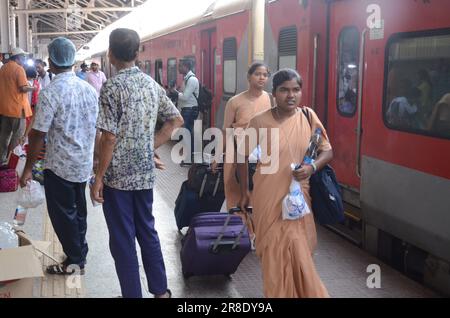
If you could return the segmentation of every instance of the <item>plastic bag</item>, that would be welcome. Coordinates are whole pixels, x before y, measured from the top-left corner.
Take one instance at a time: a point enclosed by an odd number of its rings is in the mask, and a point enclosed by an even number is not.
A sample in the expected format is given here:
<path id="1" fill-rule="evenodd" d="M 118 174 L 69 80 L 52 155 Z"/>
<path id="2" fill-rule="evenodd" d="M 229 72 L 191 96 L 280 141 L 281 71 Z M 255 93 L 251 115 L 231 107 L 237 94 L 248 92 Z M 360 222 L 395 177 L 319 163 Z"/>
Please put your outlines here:
<path id="1" fill-rule="evenodd" d="M 282 220 L 296 220 L 303 217 L 311 212 L 309 207 L 304 197 L 301 187 L 300 183 L 293 179 L 290 186 L 289 193 L 285 197 L 282 202 Z M 293 163 L 291 166 L 292 170 L 296 169 Z"/>
<path id="2" fill-rule="evenodd" d="M 18 201 L 18 204 L 25 208 L 35 208 L 44 202 L 45 198 L 45 195 L 40 184 L 36 181 L 32 180 L 33 181 L 28 181 L 26 186 L 20 190 Z"/>
<path id="3" fill-rule="evenodd" d="M 13 151 L 14 154 L 19 157 L 26 157 L 27 153 L 26 152 L 22 146 L 23 145 L 19 145 L 15 147 Z"/>
<path id="4" fill-rule="evenodd" d="M 14 248 L 18 247 L 18 238 L 14 231 L 14 230 L 11 224 L 4 222 L 0 224 L 0 249 Z"/>

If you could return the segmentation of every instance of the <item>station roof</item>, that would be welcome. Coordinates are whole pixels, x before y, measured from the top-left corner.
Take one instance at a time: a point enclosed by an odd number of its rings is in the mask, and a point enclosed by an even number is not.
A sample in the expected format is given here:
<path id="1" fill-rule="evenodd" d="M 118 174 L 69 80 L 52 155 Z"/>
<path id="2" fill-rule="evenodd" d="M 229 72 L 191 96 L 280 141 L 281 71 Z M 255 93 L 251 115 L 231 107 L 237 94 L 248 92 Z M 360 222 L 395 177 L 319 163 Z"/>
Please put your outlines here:
<path id="1" fill-rule="evenodd" d="M 27 8 L 22 8 L 16 5 L 15 14 L 28 13 L 31 23 L 35 23 L 33 30 L 33 36 L 38 39 L 53 38 L 59 36 L 64 36 L 70 38 L 75 44 L 79 48 L 90 41 L 93 37 L 106 27 L 115 21 L 123 17 L 137 7 L 145 3 L 148 0 L 54 0 L 50 1 L 36 0 L 29 0 Z M 12 3 L 18 4 L 18 1 L 13 0 Z"/>

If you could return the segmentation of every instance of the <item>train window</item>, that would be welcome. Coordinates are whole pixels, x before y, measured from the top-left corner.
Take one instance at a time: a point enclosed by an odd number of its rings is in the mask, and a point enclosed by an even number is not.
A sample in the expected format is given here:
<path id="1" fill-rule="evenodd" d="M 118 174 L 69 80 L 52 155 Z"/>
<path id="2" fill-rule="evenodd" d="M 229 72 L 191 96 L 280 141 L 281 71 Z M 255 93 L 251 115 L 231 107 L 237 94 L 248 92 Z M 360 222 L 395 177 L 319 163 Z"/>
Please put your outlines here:
<path id="1" fill-rule="evenodd" d="M 235 38 L 229 38 L 224 40 L 223 45 L 223 57 L 224 61 L 223 70 L 223 77 L 224 93 L 229 94 L 235 94 L 237 86 L 237 43 Z"/>
<path id="2" fill-rule="evenodd" d="M 286 68 L 297 69 L 297 30 L 295 26 L 294 27 L 290 27 L 282 29 L 279 34 L 278 53 L 278 69 Z"/>
<path id="3" fill-rule="evenodd" d="M 385 85 L 383 109 L 385 124 L 392 129 L 450 139 L 450 30 L 429 31 L 421 33 L 395 34 L 389 41 L 386 52 Z"/>
<path id="4" fill-rule="evenodd" d="M 176 58 L 169 58 L 167 64 L 167 84 L 170 86 L 176 86 L 177 75 L 178 73 L 177 66 L 177 62 Z"/>
<path id="5" fill-rule="evenodd" d="M 163 68 L 163 64 L 162 60 L 156 60 L 155 63 L 155 81 L 161 85 L 162 85 L 162 78 L 163 72 L 162 74 Z"/>
<path id="6" fill-rule="evenodd" d="M 144 72 L 149 75 L 151 74 L 151 61 L 147 60 L 145 62 L 145 67 L 144 65 L 145 70 Z"/>
<path id="7" fill-rule="evenodd" d="M 343 116 L 352 117 L 356 113 L 358 92 L 359 52 L 359 40 L 360 36 L 356 27 L 346 27 L 341 32 L 339 38 L 338 65 L 339 69 L 337 83 L 338 83 L 337 92 L 337 102 L 338 112 Z"/>

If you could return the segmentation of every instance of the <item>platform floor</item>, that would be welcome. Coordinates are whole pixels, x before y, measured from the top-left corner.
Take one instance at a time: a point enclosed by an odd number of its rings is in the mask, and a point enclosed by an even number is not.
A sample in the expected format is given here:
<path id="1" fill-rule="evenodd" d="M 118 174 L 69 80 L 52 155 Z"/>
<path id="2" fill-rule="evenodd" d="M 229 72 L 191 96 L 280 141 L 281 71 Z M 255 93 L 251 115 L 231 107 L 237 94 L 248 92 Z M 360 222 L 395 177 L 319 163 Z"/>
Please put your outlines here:
<path id="1" fill-rule="evenodd" d="M 223 276 L 193 277 L 186 280 L 182 276 L 179 255 L 181 237 L 176 227 L 173 213 L 174 203 L 182 182 L 186 179 L 188 169 L 172 163 L 170 159 L 170 149 L 167 145 L 159 151 L 168 169 L 158 173 L 157 184 L 154 194 L 154 210 L 157 229 L 161 239 L 167 272 L 169 286 L 175 298 L 263 298 L 261 272 L 258 258 L 253 251 L 246 257 L 231 280 Z M 314 254 L 314 259 L 319 273 L 332 298 L 364 298 L 439 297 L 435 292 L 411 280 L 353 244 L 325 228 L 318 226 L 318 247 Z M 51 277 L 47 275 L 42 279 L 35 279 L 34 297 L 100 297 L 104 298 L 117 297 L 121 295 L 113 260 L 110 254 L 108 244 L 108 232 L 101 207 L 93 207 L 88 199 L 88 230 L 87 237 L 89 249 L 85 275 L 78 278 Z M 29 211 L 24 229 L 33 239 L 52 241 L 50 251 L 57 258 L 62 256 L 60 247 L 51 227 L 45 204 Z M 15 193 L 0 193 L 0 222 L 11 222 L 16 204 L 17 192 Z M 368 289 L 366 281 L 369 275 L 366 268 L 372 264 L 380 265 L 381 271 L 381 288 Z M 147 292 L 145 275 L 141 265 L 141 278 L 145 297 L 153 297 Z M 45 264 L 51 264 L 52 260 L 46 259 Z"/>

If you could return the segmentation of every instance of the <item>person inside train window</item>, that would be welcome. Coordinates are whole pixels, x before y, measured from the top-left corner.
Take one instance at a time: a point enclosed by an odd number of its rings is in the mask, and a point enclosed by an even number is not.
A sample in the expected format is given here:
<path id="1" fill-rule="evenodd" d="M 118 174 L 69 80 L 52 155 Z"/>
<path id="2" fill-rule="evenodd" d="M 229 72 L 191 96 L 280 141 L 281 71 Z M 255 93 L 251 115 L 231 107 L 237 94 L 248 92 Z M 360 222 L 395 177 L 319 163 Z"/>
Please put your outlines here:
<path id="1" fill-rule="evenodd" d="M 249 68 L 247 74 L 248 86 L 247 90 L 231 98 L 227 103 L 225 107 L 223 130 L 223 135 L 226 136 L 226 129 L 231 128 L 236 129 L 241 128 L 245 128 L 253 117 L 260 112 L 270 109 L 272 104 L 271 97 L 264 89 L 270 76 L 270 72 L 268 66 L 263 63 L 255 62 Z M 226 203 L 228 210 L 236 206 L 240 197 L 240 189 L 236 179 L 236 162 L 235 158 L 225 158 L 224 171 L 224 179 Z M 249 229 L 252 233 L 252 228 L 250 220 L 243 220 L 247 222 Z M 214 171 L 217 169 L 218 162 L 213 162 L 212 167 Z M 244 214 L 244 219 L 247 217 Z"/>
<path id="2" fill-rule="evenodd" d="M 446 137 L 450 137 L 450 92 L 449 94 L 444 95 L 434 108 L 428 124 L 428 130 L 432 132 L 437 133 Z"/>
<path id="3" fill-rule="evenodd" d="M 417 105 L 420 100 L 421 94 L 419 89 L 411 86 L 411 82 L 405 79 L 400 82 L 399 88 L 400 96 L 394 98 L 390 104 L 387 110 L 386 114 L 386 118 L 389 124 L 397 127 L 408 128 L 419 128 L 418 106 Z"/>
<path id="4" fill-rule="evenodd" d="M 432 102 L 432 89 L 433 89 L 431 80 L 428 71 L 425 69 L 420 69 L 417 73 L 418 79 L 418 83 L 417 88 L 420 92 L 420 99 L 418 105 L 418 113 L 417 115 L 420 122 L 425 122 L 429 117 L 431 112 Z"/>
<path id="5" fill-rule="evenodd" d="M 254 227 L 256 235 L 256 252 L 262 263 L 263 284 L 265 297 L 299 298 L 312 297 L 330 297 L 317 272 L 313 260 L 312 255 L 317 243 L 316 231 L 313 214 L 308 214 L 295 220 L 282 220 L 282 201 L 288 192 L 293 177 L 300 183 L 308 206 L 311 207 L 311 199 L 309 195 L 309 178 L 315 171 L 323 168 L 334 156 L 325 129 L 314 111 L 308 107 L 310 123 L 304 113 L 300 109 L 302 94 L 302 79 L 296 71 L 291 69 L 282 69 L 273 76 L 273 95 L 276 101 L 276 107 L 265 111 L 252 118 L 247 129 L 255 130 L 259 141 L 259 134 L 263 128 L 270 128 L 268 133 L 272 134 L 274 128 L 278 133 L 279 138 L 274 139 L 276 145 L 272 145 L 272 139 L 275 135 L 264 139 L 267 149 L 279 149 L 278 156 L 273 159 L 278 161 L 278 169 L 269 173 L 263 171 L 267 164 L 259 163 L 254 177 L 254 185 L 252 197 Z M 299 169 L 292 172 L 291 163 L 301 163 L 307 149 L 312 133 L 317 127 L 322 129 L 322 140 L 319 150 L 319 154 L 313 165 L 304 165 Z M 244 210 L 249 206 L 250 198 L 248 191 L 247 167 L 248 157 L 245 164 L 238 163 L 238 169 L 241 182 L 241 198 L 238 205 Z M 245 149 L 246 157 L 253 150 Z"/>
<path id="6" fill-rule="evenodd" d="M 166 271 L 158 234 L 155 228 L 155 219 L 152 211 L 153 201 L 153 190 L 155 183 L 155 168 L 164 168 L 154 151 L 170 139 L 173 131 L 182 125 L 183 121 L 181 115 L 167 96 L 163 88 L 148 75 L 140 71 L 135 65 L 139 50 L 140 38 L 135 30 L 120 28 L 112 31 L 109 38 L 109 59 L 116 69 L 118 74 L 106 81 L 101 91 L 99 116 L 96 127 L 103 132 L 97 147 L 99 151 L 99 164 L 91 191 L 91 195 L 94 200 L 103 203 L 103 209 L 110 236 L 110 250 L 114 259 L 123 297 L 130 298 L 142 298 L 141 278 L 136 248 L 136 238 L 139 243 L 149 291 L 158 298 L 168 298 L 172 294 L 167 288 Z M 156 134 L 155 127 L 158 116 L 164 124 Z"/>

